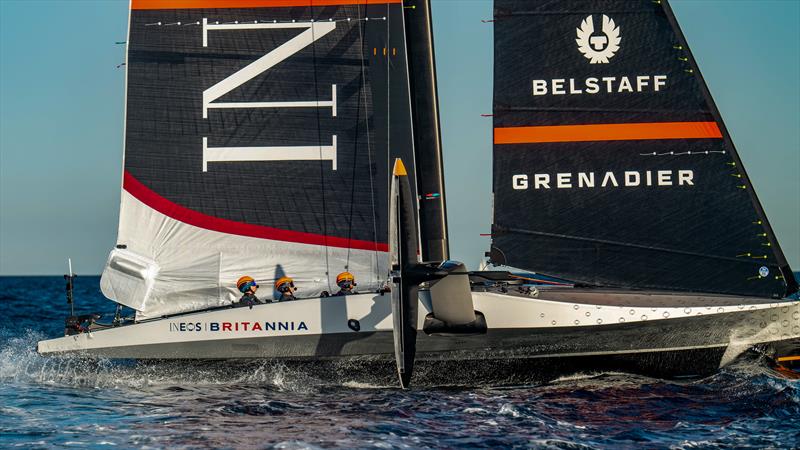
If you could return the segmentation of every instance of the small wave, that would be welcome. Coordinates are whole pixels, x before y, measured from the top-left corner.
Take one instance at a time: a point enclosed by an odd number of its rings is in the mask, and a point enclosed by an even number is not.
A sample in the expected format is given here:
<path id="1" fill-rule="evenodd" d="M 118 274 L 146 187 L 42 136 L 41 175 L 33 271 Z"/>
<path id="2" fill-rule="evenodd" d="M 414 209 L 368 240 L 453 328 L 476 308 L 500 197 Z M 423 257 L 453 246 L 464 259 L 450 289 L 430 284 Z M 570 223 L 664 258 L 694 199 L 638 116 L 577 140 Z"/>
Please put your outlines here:
<path id="1" fill-rule="evenodd" d="M 285 441 L 277 443 L 272 446 L 273 449 L 286 450 L 315 450 L 323 448 L 302 441 Z"/>
<path id="2" fill-rule="evenodd" d="M 599 373 L 581 373 L 559 377 L 552 381 L 552 384 L 566 383 L 596 378 L 606 373 L 601 372 Z"/>
<path id="3" fill-rule="evenodd" d="M 513 417 L 520 417 L 522 414 L 513 404 L 507 403 L 503 404 L 497 414 L 504 415 L 509 415 Z"/>
<path id="4" fill-rule="evenodd" d="M 579 443 L 571 441 L 558 439 L 535 439 L 530 441 L 530 447 L 549 449 L 592 449 L 593 447 L 589 446 Z"/>
<path id="5" fill-rule="evenodd" d="M 489 414 L 489 412 L 487 409 L 478 407 L 468 407 L 463 409 L 464 414 L 465 413 L 476 414 Z"/>
<path id="6" fill-rule="evenodd" d="M 112 388 L 131 388 L 217 385 L 243 385 L 269 387 L 283 391 L 305 392 L 322 383 L 310 373 L 292 368 L 279 361 L 261 360 L 237 364 L 220 361 L 187 361 L 179 360 L 152 362 L 139 362 L 132 360 L 112 360 L 101 358 L 89 358 L 78 355 L 42 356 L 36 350 L 36 343 L 46 337 L 42 333 L 28 330 L 20 336 L 13 336 L 6 330 L 0 329 L 0 336 L 4 342 L 0 348 L 0 380 L 7 383 L 38 384 L 69 387 Z"/>
<path id="7" fill-rule="evenodd" d="M 355 389 L 389 389 L 396 388 L 396 386 L 382 385 L 369 383 L 358 381 L 345 381 L 342 386 Z"/>

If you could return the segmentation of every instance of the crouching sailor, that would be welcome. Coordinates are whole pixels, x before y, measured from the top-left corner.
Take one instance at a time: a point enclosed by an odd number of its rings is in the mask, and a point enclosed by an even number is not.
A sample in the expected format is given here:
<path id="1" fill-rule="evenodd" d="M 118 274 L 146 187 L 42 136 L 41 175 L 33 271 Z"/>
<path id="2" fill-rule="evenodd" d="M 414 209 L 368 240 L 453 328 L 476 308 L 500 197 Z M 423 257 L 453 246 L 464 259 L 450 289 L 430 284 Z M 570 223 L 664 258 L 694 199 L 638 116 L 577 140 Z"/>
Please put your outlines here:
<path id="1" fill-rule="evenodd" d="M 236 306 L 247 306 L 251 308 L 256 304 L 263 304 L 267 302 L 259 300 L 257 296 L 255 295 L 258 288 L 257 284 L 253 278 L 248 276 L 242 276 L 237 282 L 237 287 L 242 294 L 243 294 Z"/>
<path id="2" fill-rule="evenodd" d="M 355 286 L 357 286 L 354 277 L 351 273 L 347 272 L 343 272 L 338 275 L 336 279 L 336 283 L 340 289 L 334 296 L 342 296 L 354 294 L 358 293 L 354 291 Z"/>
<path id="3" fill-rule="evenodd" d="M 284 276 L 279 278 L 275 283 L 275 290 L 280 294 L 279 301 L 285 301 L 294 300 L 297 298 L 293 295 L 297 290 L 293 282 L 292 278 Z"/>

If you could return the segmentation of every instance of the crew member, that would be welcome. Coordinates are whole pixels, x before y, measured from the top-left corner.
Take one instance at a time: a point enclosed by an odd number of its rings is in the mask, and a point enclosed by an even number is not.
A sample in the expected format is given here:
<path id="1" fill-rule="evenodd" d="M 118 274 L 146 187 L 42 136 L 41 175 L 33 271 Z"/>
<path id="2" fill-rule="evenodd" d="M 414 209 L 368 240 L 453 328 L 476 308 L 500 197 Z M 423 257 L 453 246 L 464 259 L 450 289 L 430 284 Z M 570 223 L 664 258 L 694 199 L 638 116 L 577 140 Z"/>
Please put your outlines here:
<path id="1" fill-rule="evenodd" d="M 256 293 L 258 286 L 255 280 L 249 276 L 242 276 L 237 282 L 237 287 L 242 294 L 243 294 L 239 301 L 238 306 L 247 306 L 251 308 L 256 304 L 261 304 L 265 303 L 257 298 Z"/>
<path id="2" fill-rule="evenodd" d="M 280 293 L 279 301 L 284 301 L 295 300 L 296 298 L 294 295 L 297 289 L 294 284 L 292 278 L 285 276 L 279 278 L 275 283 L 275 290 Z"/>
<path id="3" fill-rule="evenodd" d="M 343 272 L 338 275 L 336 279 L 336 283 L 340 289 L 334 296 L 341 296 L 353 294 L 357 294 L 354 290 L 355 286 L 357 286 L 354 277 L 351 273 L 347 272 Z"/>

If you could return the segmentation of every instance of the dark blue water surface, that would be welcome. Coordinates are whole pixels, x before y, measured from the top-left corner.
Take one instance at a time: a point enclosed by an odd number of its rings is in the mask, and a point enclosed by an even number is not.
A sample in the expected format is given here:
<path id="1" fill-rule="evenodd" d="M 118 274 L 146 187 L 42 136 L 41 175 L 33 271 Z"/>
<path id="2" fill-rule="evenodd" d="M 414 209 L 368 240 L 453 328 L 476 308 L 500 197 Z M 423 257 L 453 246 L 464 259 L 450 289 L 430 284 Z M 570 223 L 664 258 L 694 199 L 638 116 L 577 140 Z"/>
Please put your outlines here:
<path id="1" fill-rule="evenodd" d="M 590 374 L 559 379 L 546 385 L 441 387 L 425 386 L 402 392 L 394 386 L 346 379 L 332 381 L 311 371 L 303 371 L 269 360 L 245 370 L 206 370 L 201 366 L 144 366 L 131 361 L 98 361 L 39 357 L 35 350 L 37 340 L 63 334 L 63 318 L 67 310 L 61 278 L 0 277 L 0 448 L 102 447 L 106 446 L 146 448 L 252 448 L 399 447 L 674 448 L 800 448 L 800 381 L 784 379 L 769 369 L 756 357 L 742 360 L 708 378 L 674 382 L 615 373 Z M 113 312 L 113 305 L 100 295 L 97 277 L 77 278 L 75 295 L 79 312 Z"/>

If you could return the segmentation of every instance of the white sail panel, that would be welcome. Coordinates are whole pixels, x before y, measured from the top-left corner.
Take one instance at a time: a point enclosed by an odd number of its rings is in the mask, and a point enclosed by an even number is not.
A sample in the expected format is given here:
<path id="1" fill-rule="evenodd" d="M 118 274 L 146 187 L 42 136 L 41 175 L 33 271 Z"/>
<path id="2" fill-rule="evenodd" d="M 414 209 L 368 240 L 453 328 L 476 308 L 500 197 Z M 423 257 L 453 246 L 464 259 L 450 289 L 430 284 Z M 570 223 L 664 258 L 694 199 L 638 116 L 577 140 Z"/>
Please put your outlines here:
<path id="1" fill-rule="evenodd" d="M 259 296 L 266 299 L 276 298 L 272 285 L 277 278 L 286 275 L 292 277 L 302 297 L 316 297 L 335 286 L 336 273 L 327 271 L 327 267 L 343 267 L 348 260 L 349 271 L 356 276 L 361 292 L 377 291 L 383 284 L 385 278 L 377 275 L 388 273 L 388 256 L 387 252 L 330 247 L 240 236 L 203 229 L 171 218 L 149 207 L 125 191 L 122 201 L 122 213 L 127 219 L 120 225 L 119 240 L 127 243 L 125 249 L 114 249 L 101 278 L 101 290 L 106 297 L 137 310 L 137 320 L 231 304 L 241 296 L 236 287 L 236 280 L 243 275 L 253 276 L 261 285 Z M 132 269 L 123 270 L 113 261 L 137 261 L 142 268 L 137 275 L 131 275 Z"/>

